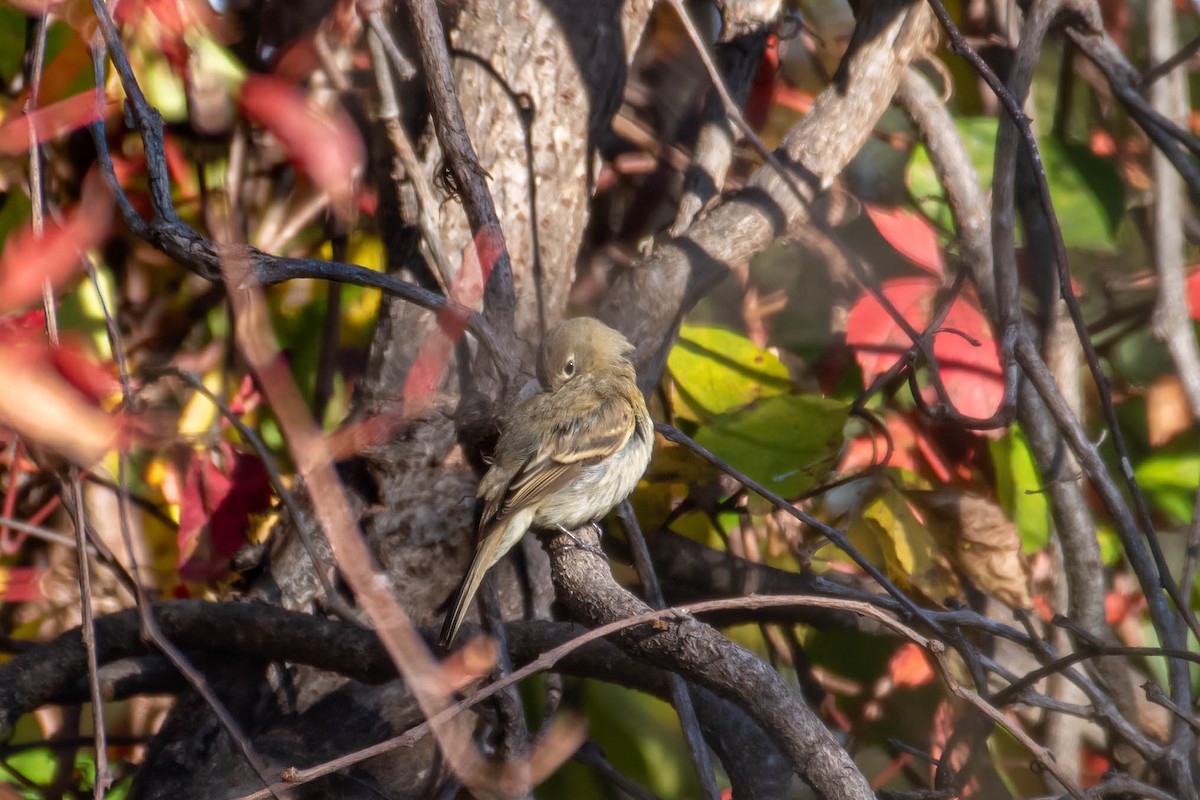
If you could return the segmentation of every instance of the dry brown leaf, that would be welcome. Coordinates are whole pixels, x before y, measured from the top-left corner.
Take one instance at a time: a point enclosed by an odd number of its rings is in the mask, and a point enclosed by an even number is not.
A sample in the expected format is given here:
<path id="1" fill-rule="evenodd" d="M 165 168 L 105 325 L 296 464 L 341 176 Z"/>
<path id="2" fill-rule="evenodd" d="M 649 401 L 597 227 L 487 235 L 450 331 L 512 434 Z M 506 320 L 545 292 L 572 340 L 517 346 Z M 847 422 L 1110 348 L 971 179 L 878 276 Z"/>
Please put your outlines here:
<path id="1" fill-rule="evenodd" d="M 961 572 L 975 585 L 1013 608 L 1028 608 L 1032 605 L 1029 568 L 1024 556 L 1018 531 L 999 506 L 987 498 L 954 489 L 940 489 L 932 491 L 905 491 L 906 496 L 923 515 L 931 533 Z"/>
<path id="2" fill-rule="evenodd" d="M 1150 386 L 1146 398 L 1146 410 L 1149 441 L 1152 447 L 1159 447 L 1191 427 L 1193 420 L 1184 388 L 1179 377 L 1168 375 L 1157 380 Z"/>

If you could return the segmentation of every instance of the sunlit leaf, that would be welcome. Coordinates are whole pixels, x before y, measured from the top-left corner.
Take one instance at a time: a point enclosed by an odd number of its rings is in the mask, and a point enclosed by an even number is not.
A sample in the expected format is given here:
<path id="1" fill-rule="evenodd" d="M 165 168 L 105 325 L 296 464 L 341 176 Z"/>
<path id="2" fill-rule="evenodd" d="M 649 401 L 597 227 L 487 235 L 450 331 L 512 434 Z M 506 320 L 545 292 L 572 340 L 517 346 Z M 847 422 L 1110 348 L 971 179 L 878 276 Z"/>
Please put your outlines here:
<path id="1" fill-rule="evenodd" d="M 811 396 L 785 395 L 765 399 L 752 407 L 716 418 L 712 424 L 701 429 L 696 440 L 721 458 L 784 497 L 794 497 L 824 481 L 834 464 L 843 440 L 843 430 L 848 417 L 848 407 L 838 402 Z"/>
<path id="2" fill-rule="evenodd" d="M 863 208 L 879 232 L 890 245 L 916 265 L 936 275 L 944 274 L 945 266 L 937 233 L 926 218 L 902 207 L 892 208 L 866 203 Z"/>
<path id="3" fill-rule="evenodd" d="M 744 336 L 722 328 L 684 325 L 668 357 L 668 366 L 672 379 L 672 406 L 680 417 L 694 421 L 703 421 L 748 405 L 757 400 L 786 392 L 791 385 L 787 369 L 773 353 L 757 346 Z"/>
<path id="4" fill-rule="evenodd" d="M 876 536 L 885 561 L 882 565 L 891 579 L 901 585 L 915 588 L 932 601 L 939 603 L 950 597 L 961 597 L 962 587 L 936 540 L 927 527 L 913 512 L 904 496 L 889 484 L 864 510 L 861 519 L 855 522 L 852 527 L 864 526 Z"/>
<path id="5" fill-rule="evenodd" d="M 934 340 L 932 347 L 949 399 L 960 413 L 977 418 L 991 417 L 1003 401 L 1004 387 L 998 350 L 987 321 L 971 294 L 965 293 L 956 298 Z M 847 345 L 852 347 L 863 372 L 864 385 L 869 385 L 878 376 L 889 370 L 912 345 L 912 341 L 874 295 L 865 291 L 850 312 L 846 330 Z M 922 333 L 932 320 L 940 283 L 932 277 L 894 278 L 882 284 L 882 293 L 911 327 Z"/>
<path id="6" fill-rule="evenodd" d="M 1044 548 L 1050 539 L 1050 510 L 1047 498 L 1044 493 L 1036 463 L 1023 433 L 1018 426 L 1012 426 L 1004 437 L 989 444 L 996 477 L 995 487 L 1000 504 L 1008 513 L 1016 524 L 1025 553 L 1032 553 Z"/>
<path id="7" fill-rule="evenodd" d="M 1156 505 L 1180 521 L 1191 522 L 1196 489 L 1200 482 L 1200 454 L 1190 448 L 1186 450 L 1170 451 L 1159 450 L 1137 465 L 1134 472 L 1138 483 Z"/>
<path id="8" fill-rule="evenodd" d="M 90 466 L 117 442 L 118 422 L 74 388 L 56 368 L 48 346 L 38 338 L 9 333 L 0 344 L 0 372 L 6 380 L 0 382 L 0 424 L 13 428 L 24 438 L 63 455 L 81 466 Z"/>
<path id="9" fill-rule="evenodd" d="M 1086 146 L 1063 143 L 1051 135 L 1039 138 L 1038 144 L 1054 207 L 1066 246 L 1075 249 L 1115 253 L 1117 247 L 1116 232 L 1124 213 L 1124 187 L 1113 161 L 1095 156 Z M 924 212 L 948 230 L 953 230 L 953 222 L 940 184 L 924 147 L 918 145 L 909 164 L 907 175 L 910 190 Z M 956 119 L 955 124 L 971 161 L 985 190 L 991 185 L 995 154 L 997 120 L 993 117 L 969 117 Z"/>

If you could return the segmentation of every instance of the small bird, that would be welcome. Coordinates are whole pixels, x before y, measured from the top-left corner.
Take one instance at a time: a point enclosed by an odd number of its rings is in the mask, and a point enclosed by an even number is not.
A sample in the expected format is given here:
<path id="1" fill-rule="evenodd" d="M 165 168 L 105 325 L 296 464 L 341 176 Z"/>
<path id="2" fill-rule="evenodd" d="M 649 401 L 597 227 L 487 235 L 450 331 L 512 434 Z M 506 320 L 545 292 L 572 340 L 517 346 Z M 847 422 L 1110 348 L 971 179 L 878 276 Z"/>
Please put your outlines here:
<path id="1" fill-rule="evenodd" d="M 442 647 L 450 646 L 486 572 L 532 528 L 559 529 L 567 532 L 602 517 L 630 494 L 649 464 L 653 445 L 653 423 L 636 381 L 636 372 L 628 356 L 634 348 L 623 335 L 593 318 L 575 318 L 559 324 L 546 335 L 538 355 L 537 374 L 542 391 L 518 403 L 506 417 L 490 468 L 480 483 L 477 495 L 484 503 L 476 551 L 438 638 Z"/>

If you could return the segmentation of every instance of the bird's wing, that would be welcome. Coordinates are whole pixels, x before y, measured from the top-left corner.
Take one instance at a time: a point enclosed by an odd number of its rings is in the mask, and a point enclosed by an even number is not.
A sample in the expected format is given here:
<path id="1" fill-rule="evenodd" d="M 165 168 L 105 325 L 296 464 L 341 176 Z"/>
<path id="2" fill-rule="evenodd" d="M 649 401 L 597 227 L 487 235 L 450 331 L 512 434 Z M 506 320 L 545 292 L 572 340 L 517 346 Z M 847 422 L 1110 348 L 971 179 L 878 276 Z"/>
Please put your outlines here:
<path id="1" fill-rule="evenodd" d="M 531 450 L 531 454 L 515 473 L 505 490 L 488 499 L 483 517 L 486 526 L 499 521 L 515 511 L 537 503 L 575 479 L 585 466 L 597 463 L 616 453 L 627 443 L 635 428 L 635 416 L 632 404 L 622 393 L 583 379 L 578 380 L 555 393 L 537 396 L 527 411 L 545 420 L 542 437 Z M 565 420 L 556 412 L 565 405 L 577 410 Z"/>

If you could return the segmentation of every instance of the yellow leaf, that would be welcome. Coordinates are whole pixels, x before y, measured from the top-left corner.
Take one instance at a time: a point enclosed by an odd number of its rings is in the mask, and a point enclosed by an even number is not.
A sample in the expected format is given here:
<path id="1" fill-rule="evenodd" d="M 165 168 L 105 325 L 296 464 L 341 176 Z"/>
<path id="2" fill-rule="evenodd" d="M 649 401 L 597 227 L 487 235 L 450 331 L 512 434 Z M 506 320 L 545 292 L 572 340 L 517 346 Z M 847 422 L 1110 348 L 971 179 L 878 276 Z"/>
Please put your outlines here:
<path id="1" fill-rule="evenodd" d="M 184 408 L 179 421 L 179 434 L 184 437 L 193 437 L 203 435 L 209 431 L 215 420 L 218 412 L 216 407 L 202 392 L 194 392 Z M 222 377 L 219 371 L 214 370 L 204 376 L 203 383 L 212 393 L 216 394 L 220 392 Z"/>
<path id="2" fill-rule="evenodd" d="M 937 542 L 926 527 L 915 515 L 903 496 L 893 487 L 889 486 L 864 509 L 863 518 L 874 529 L 885 558 L 885 567 L 890 577 L 900 583 L 907 584 L 935 602 L 942 603 L 946 598 L 962 596 L 961 584 L 938 547 Z"/>

